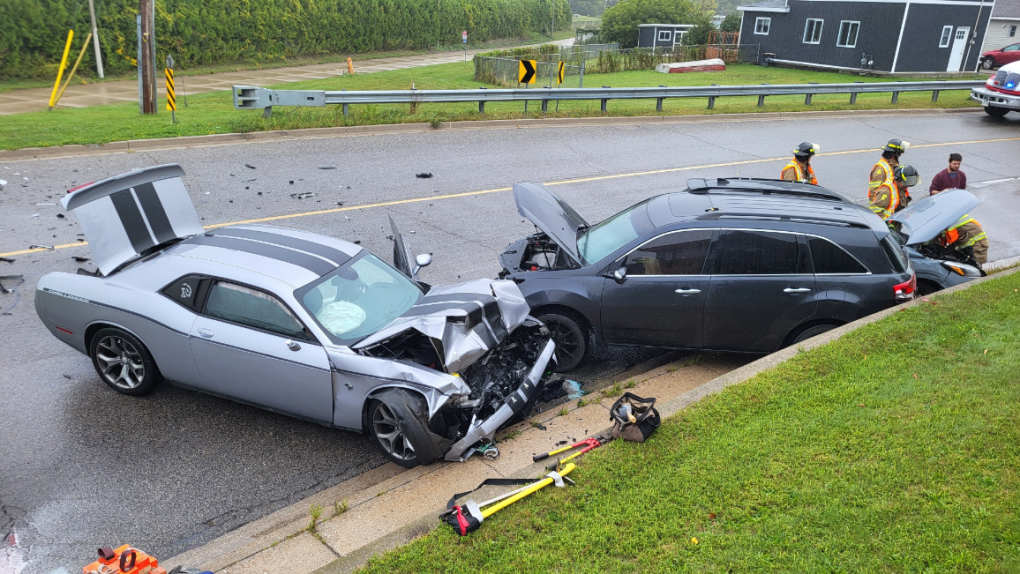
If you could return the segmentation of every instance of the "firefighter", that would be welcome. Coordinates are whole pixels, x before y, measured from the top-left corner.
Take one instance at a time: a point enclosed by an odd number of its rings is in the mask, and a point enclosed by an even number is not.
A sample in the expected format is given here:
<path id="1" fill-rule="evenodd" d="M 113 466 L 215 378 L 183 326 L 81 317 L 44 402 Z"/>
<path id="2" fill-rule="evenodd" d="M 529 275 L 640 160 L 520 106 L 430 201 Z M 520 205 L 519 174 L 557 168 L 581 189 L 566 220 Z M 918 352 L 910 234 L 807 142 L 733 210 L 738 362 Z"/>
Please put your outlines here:
<path id="1" fill-rule="evenodd" d="M 869 192 L 869 198 L 873 197 L 876 193 L 878 187 L 886 184 L 888 179 L 892 177 L 894 169 L 899 166 L 899 160 L 901 156 L 909 147 L 910 143 L 897 139 L 891 139 L 884 147 L 881 159 L 874 165 L 870 173 Z M 909 201 L 909 193 L 903 197 L 899 198 L 898 205 L 906 206 Z"/>
<path id="2" fill-rule="evenodd" d="M 921 180 L 918 172 L 912 166 L 907 165 L 894 168 L 886 179 L 876 187 L 869 188 L 869 208 L 884 220 L 888 219 L 897 211 L 905 207 L 903 200 L 907 193 L 908 188 L 917 184 Z"/>
<path id="3" fill-rule="evenodd" d="M 813 169 L 810 163 L 811 158 L 820 151 L 820 146 L 809 142 L 805 142 L 800 144 L 797 148 L 793 150 L 794 158 L 782 169 L 781 176 L 782 180 L 800 183 L 809 183 L 815 185 L 819 185 Z"/>
<path id="4" fill-rule="evenodd" d="M 988 242 L 987 235 L 980 224 L 969 215 L 965 214 L 952 226 L 940 234 L 939 241 L 946 248 L 954 249 L 971 258 L 981 265 L 987 263 Z"/>

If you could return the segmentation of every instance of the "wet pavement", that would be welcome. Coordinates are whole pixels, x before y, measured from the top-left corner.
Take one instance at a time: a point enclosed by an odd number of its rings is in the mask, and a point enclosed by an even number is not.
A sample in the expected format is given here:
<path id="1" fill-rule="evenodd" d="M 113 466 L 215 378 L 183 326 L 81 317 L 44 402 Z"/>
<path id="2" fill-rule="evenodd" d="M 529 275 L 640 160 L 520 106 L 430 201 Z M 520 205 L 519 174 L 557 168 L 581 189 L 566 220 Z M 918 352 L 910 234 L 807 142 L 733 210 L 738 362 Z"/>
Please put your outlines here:
<path id="1" fill-rule="evenodd" d="M 972 212 L 990 234 L 992 260 L 1020 255 L 1020 165 L 1020 116 L 996 120 L 977 113 L 831 119 L 543 129 L 438 131 L 427 133 L 277 142 L 0 163 L 0 178 L 9 182 L 0 192 L 0 256 L 38 244 L 76 243 L 80 229 L 72 216 L 57 218 L 59 197 L 70 187 L 143 166 L 178 161 L 186 171 L 185 182 L 206 224 L 346 207 L 398 201 L 390 205 L 281 220 L 276 223 L 353 240 L 387 258 L 392 251 L 387 214 L 394 217 L 417 252 L 434 252 L 434 263 L 423 271 L 423 278 L 438 285 L 497 274 L 496 255 L 513 240 L 533 231 L 517 214 L 509 191 L 445 197 L 506 187 L 518 181 L 558 182 L 579 177 L 586 180 L 552 188 L 590 221 L 598 221 L 650 195 L 681 188 L 688 177 L 743 176 L 776 177 L 794 145 L 805 140 L 819 142 L 826 153 L 814 161 L 821 183 L 863 202 L 876 152 L 854 153 L 897 136 L 914 144 L 905 157 L 928 182 L 953 150 L 962 153 L 967 177 L 983 204 Z M 383 458 L 365 438 L 167 385 L 145 399 L 116 395 L 99 381 L 88 358 L 57 342 L 40 324 L 32 306 L 33 291 L 41 274 L 91 265 L 72 261 L 71 256 L 91 257 L 87 246 L 11 256 L 14 263 L 0 262 L 0 275 L 24 274 L 26 283 L 0 298 L 0 535 L 17 534 L 17 548 L 0 548 L 0 571 L 18 559 L 29 562 L 24 574 L 46 573 L 61 565 L 73 571 L 91 560 L 97 546 L 131 543 L 160 556 L 171 556 L 383 463 Z M 588 364 L 570 378 L 603 377 L 658 352 L 619 350 L 605 363 Z M 290 194 L 316 192 L 316 197 L 298 200 Z M 414 177 L 422 170 L 434 173 L 432 180 Z"/>

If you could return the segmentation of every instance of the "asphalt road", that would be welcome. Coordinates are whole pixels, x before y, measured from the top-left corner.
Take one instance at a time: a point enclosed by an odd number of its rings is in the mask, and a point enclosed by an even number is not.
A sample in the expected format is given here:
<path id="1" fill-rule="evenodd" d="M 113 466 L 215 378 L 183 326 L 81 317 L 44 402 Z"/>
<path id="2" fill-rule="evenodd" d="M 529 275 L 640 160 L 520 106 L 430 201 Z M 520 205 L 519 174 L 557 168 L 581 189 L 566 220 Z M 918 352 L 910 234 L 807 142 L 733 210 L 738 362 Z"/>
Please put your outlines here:
<path id="1" fill-rule="evenodd" d="M 32 246 L 75 243 L 80 230 L 72 216 L 60 220 L 58 200 L 68 188 L 144 166 L 177 161 L 187 170 L 186 182 L 206 225 L 337 208 L 350 210 L 285 219 L 276 223 L 353 240 L 387 258 L 392 250 L 386 216 L 392 213 L 417 252 L 434 252 L 434 263 L 423 271 L 423 279 L 440 284 L 497 274 L 496 255 L 511 241 L 533 230 L 516 212 L 508 186 L 519 181 L 561 182 L 553 188 L 590 221 L 597 221 L 652 194 L 683 188 L 687 177 L 745 176 L 776 177 L 794 145 L 806 140 L 820 144 L 824 153 L 813 162 L 821 183 L 864 203 L 869 169 L 879 155 L 872 150 L 894 136 L 913 143 L 905 158 L 929 181 L 953 150 L 962 153 L 970 186 L 983 203 L 972 212 L 991 236 L 991 260 L 1020 255 L 1020 115 L 996 121 L 979 113 L 688 124 L 462 131 L 263 143 L 63 159 L 0 163 L 0 178 L 10 182 L 0 193 L 0 255 Z M 24 273 L 26 280 L 15 293 L 0 296 L 0 534 L 17 533 L 17 548 L 0 549 L 0 573 L 15 572 L 27 562 L 24 573 L 46 573 L 61 565 L 72 571 L 90 561 L 97 546 L 130 542 L 159 556 L 171 556 L 384 462 L 366 438 L 165 385 L 151 396 L 139 399 L 117 395 L 100 382 L 86 357 L 57 342 L 41 326 L 31 305 L 35 283 L 45 272 L 78 268 L 71 256 L 90 256 L 87 246 L 13 256 L 15 263 L 0 262 L 0 275 Z M 612 359 L 621 366 L 643 356 L 619 354 Z M 299 200 L 290 195 L 310 191 L 317 196 Z M 415 178 L 418 172 L 432 172 L 430 179 Z"/>

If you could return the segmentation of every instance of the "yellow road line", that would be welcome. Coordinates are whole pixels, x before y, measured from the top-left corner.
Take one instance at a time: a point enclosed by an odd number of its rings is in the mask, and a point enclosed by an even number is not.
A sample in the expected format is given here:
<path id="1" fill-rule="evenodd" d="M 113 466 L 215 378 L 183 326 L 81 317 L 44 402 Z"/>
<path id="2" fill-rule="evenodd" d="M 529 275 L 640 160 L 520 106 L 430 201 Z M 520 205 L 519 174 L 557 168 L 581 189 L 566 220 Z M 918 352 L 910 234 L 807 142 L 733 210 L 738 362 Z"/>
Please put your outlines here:
<path id="1" fill-rule="evenodd" d="M 204 229 L 212 229 L 233 225 L 269 222 L 318 215 L 324 215 L 348 211 L 408 204 L 419 202 L 460 198 L 509 191 L 513 188 L 511 186 L 491 189 L 418 198 L 414 198 L 314 211 L 296 213 L 262 218 L 243 220 L 205 226 Z M 580 178 L 543 183 L 548 186 L 565 185 L 614 179 L 654 175 L 684 171 L 755 164 L 789 160 L 789 156 L 682 167 Z M 954 146 L 1012 141 L 1019 141 L 1020 137 L 911 145 L 911 149 L 920 148 Z M 831 156 L 879 152 L 874 148 L 822 153 L 817 156 Z M 0 257 L 8 257 L 48 251 L 38 248 L 4 253 L 0 253 Z M 87 241 L 53 246 L 57 250 L 87 245 Z"/>

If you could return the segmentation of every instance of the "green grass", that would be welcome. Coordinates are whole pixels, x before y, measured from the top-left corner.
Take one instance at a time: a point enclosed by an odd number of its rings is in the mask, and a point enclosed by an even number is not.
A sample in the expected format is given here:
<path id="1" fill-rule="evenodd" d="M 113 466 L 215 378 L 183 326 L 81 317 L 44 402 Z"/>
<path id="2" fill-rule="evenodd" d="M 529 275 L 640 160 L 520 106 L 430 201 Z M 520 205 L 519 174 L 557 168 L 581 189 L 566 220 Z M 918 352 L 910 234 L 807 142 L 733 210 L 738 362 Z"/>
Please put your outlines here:
<path id="1" fill-rule="evenodd" d="M 216 73 L 271 69 L 328 63 L 345 62 L 348 57 L 352 58 L 356 65 L 359 61 L 383 58 L 402 57 L 440 52 L 457 52 L 463 50 L 463 44 L 457 43 L 424 50 L 411 50 L 358 53 L 326 54 L 271 61 L 240 61 L 184 68 L 178 66 L 175 70 L 175 76 L 198 76 Z M 474 42 L 468 44 L 468 50 L 505 48 L 515 46 L 544 43 L 550 40 L 547 34 L 532 32 L 527 37 L 498 39 L 480 43 Z M 52 87 L 56 77 L 47 78 L 10 78 L 0 79 L 0 93 L 27 88 Z M 108 75 L 102 80 L 95 75 L 95 70 L 80 67 L 73 81 L 74 85 L 82 85 L 125 80 L 137 78 L 136 72 Z M 565 30 L 554 33 L 554 39 L 559 40 L 574 37 L 574 30 Z M 72 60 L 68 65 L 68 74 L 76 56 L 72 55 Z M 56 75 L 56 64 L 53 64 L 53 75 Z M 65 82 L 67 78 L 66 73 L 61 82 Z"/>
<path id="2" fill-rule="evenodd" d="M 577 487 L 545 490 L 487 519 L 478 532 L 462 539 L 444 526 L 409 545 L 372 560 L 364 573 L 552 572 L 1020 572 L 1020 387 L 1015 367 L 1020 361 L 1020 272 L 954 294 L 938 297 L 858 330 L 833 343 L 811 350 L 703 401 L 667 420 L 646 444 L 616 442 L 588 454 L 573 474 Z"/>
<path id="3" fill-rule="evenodd" d="M 229 91 L 187 96 L 188 107 L 183 106 L 185 98 L 178 94 L 178 123 L 173 125 L 161 99 L 157 116 L 140 116 L 136 103 L 131 103 L 75 109 L 66 108 L 6 116 L 0 122 L 0 149 L 14 149 L 72 144 L 88 144 L 135 139 L 339 126 L 502 119 L 603 116 L 599 102 L 561 102 L 558 114 L 553 103 L 548 114 L 541 114 L 539 102 L 531 102 L 527 114 L 520 103 L 487 103 L 485 115 L 477 112 L 477 103 L 451 104 L 420 104 L 412 115 L 409 105 L 352 105 L 350 117 L 343 117 L 340 105 L 321 108 L 277 108 L 270 119 L 263 119 L 261 111 L 234 110 Z M 768 98 L 764 107 L 758 109 L 756 97 L 719 98 L 713 111 L 708 109 L 704 98 L 666 100 L 662 115 L 813 110 L 976 107 L 965 91 L 942 92 L 939 103 L 930 103 L 930 93 L 901 94 L 898 105 L 889 104 L 890 94 L 859 95 L 856 106 L 849 106 L 847 95 L 815 96 L 812 106 L 804 106 L 802 95 Z M 755 84 L 763 83 L 778 84 L 817 82 L 882 81 L 843 74 L 770 68 L 747 65 L 731 65 L 727 71 L 680 74 L 660 74 L 653 71 L 637 71 L 585 75 L 586 87 L 608 85 L 616 87 L 669 85 L 673 86 Z M 275 85 L 277 89 L 368 90 L 410 89 L 413 83 L 417 89 L 477 89 L 481 84 L 473 80 L 473 62 L 465 62 Z M 654 100 L 609 101 L 609 116 L 657 115 Z"/>

